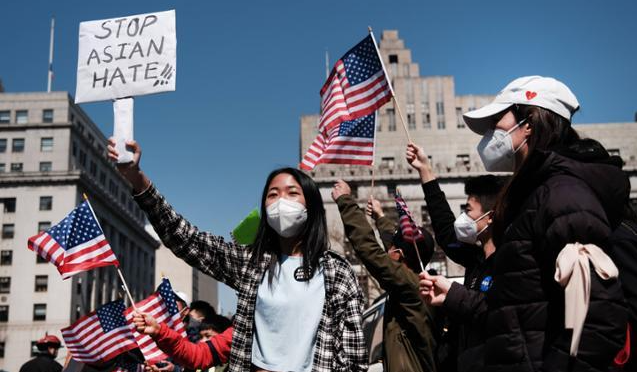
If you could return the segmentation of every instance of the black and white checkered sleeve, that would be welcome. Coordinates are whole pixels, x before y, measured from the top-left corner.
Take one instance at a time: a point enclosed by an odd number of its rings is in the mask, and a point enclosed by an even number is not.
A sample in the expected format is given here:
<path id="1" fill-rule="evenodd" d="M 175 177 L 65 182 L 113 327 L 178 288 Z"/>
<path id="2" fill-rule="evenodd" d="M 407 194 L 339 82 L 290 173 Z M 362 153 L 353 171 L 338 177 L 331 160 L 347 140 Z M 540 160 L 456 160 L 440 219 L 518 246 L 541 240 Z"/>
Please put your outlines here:
<path id="1" fill-rule="evenodd" d="M 164 244 L 176 255 L 192 266 L 235 289 L 249 260 L 249 247 L 238 245 L 231 242 L 226 242 L 223 237 L 217 236 L 201 231 L 176 212 L 172 207 L 157 190 L 153 184 L 146 191 L 134 197 L 136 201 L 146 214 L 150 222 Z"/>

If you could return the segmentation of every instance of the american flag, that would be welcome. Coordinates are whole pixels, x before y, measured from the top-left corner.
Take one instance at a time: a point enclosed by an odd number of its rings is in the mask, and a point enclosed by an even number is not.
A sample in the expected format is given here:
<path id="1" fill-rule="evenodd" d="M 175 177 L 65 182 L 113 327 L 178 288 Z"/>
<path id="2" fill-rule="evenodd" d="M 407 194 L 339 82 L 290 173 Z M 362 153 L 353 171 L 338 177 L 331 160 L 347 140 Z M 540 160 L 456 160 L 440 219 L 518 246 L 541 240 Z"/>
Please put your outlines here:
<path id="1" fill-rule="evenodd" d="M 72 325 L 61 330 L 66 346 L 74 359 L 79 362 L 92 363 L 107 361 L 124 352 L 137 348 L 137 344 L 124 316 L 125 306 L 123 300 L 118 300 L 106 304 L 96 310 L 81 318 Z"/>
<path id="2" fill-rule="evenodd" d="M 168 279 L 164 278 L 157 289 L 157 291 L 144 300 L 136 304 L 138 313 L 146 313 L 154 317 L 159 324 L 164 323 L 170 328 L 182 334 L 186 338 L 186 327 L 182 320 L 178 310 L 175 295 Z M 125 312 L 125 316 L 130 328 L 133 332 L 138 346 L 144 357 L 147 362 L 153 362 L 166 359 L 168 356 L 164 354 L 150 336 L 141 334 L 136 329 L 133 323 L 134 309 L 129 307 Z"/>
<path id="3" fill-rule="evenodd" d="M 300 169 L 311 170 L 318 164 L 325 163 L 366 165 L 373 165 L 374 153 L 375 113 L 353 120 L 343 122 L 329 129 L 326 134 L 320 133 L 310 147 L 304 156 L 300 165 Z"/>
<path id="4" fill-rule="evenodd" d="M 118 261 L 103 233 L 88 201 L 84 201 L 77 207 L 58 224 L 28 239 L 28 248 L 54 264 L 64 279 L 80 272 L 99 267 L 111 265 L 120 266 Z"/>
<path id="5" fill-rule="evenodd" d="M 396 207 L 398 212 L 399 218 L 399 223 L 404 242 L 405 241 L 411 243 L 420 241 L 426 239 L 422 232 L 415 222 L 408 208 L 406 203 L 397 190 L 395 197 Z"/>
<path id="6" fill-rule="evenodd" d="M 321 89 L 321 114 L 318 127 L 320 133 L 325 133 L 332 127 L 344 121 L 350 121 L 371 114 L 391 99 L 392 91 L 384 71 L 383 65 L 378 54 L 374 39 L 370 34 L 350 50 L 340 59 L 336 63 L 326 82 Z"/>

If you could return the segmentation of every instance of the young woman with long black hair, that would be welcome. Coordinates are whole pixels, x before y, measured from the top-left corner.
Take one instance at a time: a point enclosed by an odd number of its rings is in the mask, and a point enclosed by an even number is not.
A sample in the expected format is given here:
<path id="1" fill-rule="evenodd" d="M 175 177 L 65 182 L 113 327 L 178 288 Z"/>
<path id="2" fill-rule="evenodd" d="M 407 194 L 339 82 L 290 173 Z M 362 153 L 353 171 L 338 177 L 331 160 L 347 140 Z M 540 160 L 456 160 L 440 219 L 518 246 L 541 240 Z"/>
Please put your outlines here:
<path id="1" fill-rule="evenodd" d="M 310 372 L 345 371 L 367 371 L 367 353 L 362 330 L 362 294 L 356 280 L 356 276 L 348 262 L 338 254 L 330 250 L 324 206 L 317 186 L 310 177 L 295 169 L 284 168 L 273 171 L 266 180 L 261 200 L 261 219 L 255 243 L 248 247 L 227 242 L 221 237 L 201 231 L 175 212 L 140 169 L 141 148 L 132 141 L 127 146 L 134 152 L 134 162 L 118 166 L 119 171 L 132 185 L 135 198 L 165 245 L 192 266 L 237 290 L 238 300 L 228 371 L 306 371 Z M 111 139 L 109 146 L 109 157 L 116 161 L 118 154 Z"/>
<path id="2" fill-rule="evenodd" d="M 512 179 L 499 198 L 493 217 L 492 234 L 497 248 L 492 268 L 493 284 L 486 294 L 488 309 L 486 329 L 485 371 L 606 371 L 623 345 L 627 313 L 619 283 L 616 278 L 602 280 L 595 271 L 600 268 L 591 263 L 590 276 L 590 303 L 574 310 L 585 313 L 582 328 L 567 329 L 564 322 L 574 314 L 565 315 L 565 291 L 556 278 L 556 261 L 561 251 L 570 243 L 591 244 L 608 251 L 607 238 L 619 224 L 630 187 L 627 178 L 621 170 L 621 159 L 610 156 L 598 142 L 580 138 L 571 125 L 572 115 L 580 108 L 577 99 L 567 86 L 552 78 L 530 76 L 516 79 L 504 88 L 491 104 L 463 115 L 470 129 L 483 136 L 478 146 L 478 152 L 487 171 L 514 172 Z M 579 251 L 583 258 L 588 262 L 587 252 Z M 573 337 L 579 337 L 579 342 L 573 345 Z"/>

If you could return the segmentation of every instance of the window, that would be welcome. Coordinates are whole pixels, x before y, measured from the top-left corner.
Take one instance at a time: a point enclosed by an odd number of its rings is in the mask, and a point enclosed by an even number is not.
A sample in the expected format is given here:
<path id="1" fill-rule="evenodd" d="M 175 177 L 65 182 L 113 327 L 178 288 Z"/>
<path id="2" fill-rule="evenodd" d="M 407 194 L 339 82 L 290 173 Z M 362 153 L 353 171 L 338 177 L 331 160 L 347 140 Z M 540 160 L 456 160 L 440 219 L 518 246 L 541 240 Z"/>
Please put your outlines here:
<path id="1" fill-rule="evenodd" d="M 48 288 L 48 276 L 46 275 L 37 275 L 35 278 L 35 292 L 47 292 Z"/>
<path id="2" fill-rule="evenodd" d="M 6 342 L 2 341 L 0 343 L 0 358 L 4 358 L 5 356 L 5 343 Z"/>
<path id="3" fill-rule="evenodd" d="M 100 184 L 105 185 L 106 183 L 106 176 L 105 172 L 100 171 L 99 180 L 100 180 Z"/>
<path id="4" fill-rule="evenodd" d="M 73 141 L 72 148 L 72 153 L 73 157 L 76 157 L 77 155 L 77 145 L 75 141 Z"/>
<path id="5" fill-rule="evenodd" d="M 0 306 L 0 322 L 6 322 L 8 321 L 9 313 L 9 306 L 7 305 L 4 305 Z"/>
<path id="6" fill-rule="evenodd" d="M 53 121 L 53 109 L 46 109 L 44 110 L 43 111 L 42 122 L 45 123 L 52 123 Z"/>
<path id="7" fill-rule="evenodd" d="M 11 163 L 11 172 L 22 172 L 23 168 L 23 163 Z"/>
<path id="8" fill-rule="evenodd" d="M 456 107 L 457 126 L 457 128 L 465 128 L 465 123 L 462 114 L 462 108 L 460 107 Z"/>
<path id="9" fill-rule="evenodd" d="M 48 172 L 52 171 L 52 162 L 48 161 L 49 162 L 40 162 L 39 164 L 39 168 L 40 172 Z"/>
<path id="10" fill-rule="evenodd" d="M 41 152 L 49 152 L 53 151 L 53 138 L 51 137 L 44 137 L 42 138 L 41 139 Z"/>
<path id="11" fill-rule="evenodd" d="M 118 193 L 118 188 L 116 184 L 113 180 L 110 180 L 109 183 L 109 189 L 110 193 L 114 195 L 116 198 L 116 196 Z"/>
<path id="12" fill-rule="evenodd" d="M 389 63 L 392 64 L 397 64 L 398 62 L 398 56 L 396 54 L 393 54 L 389 55 Z"/>
<path id="13" fill-rule="evenodd" d="M 34 304 L 33 311 L 33 320 L 36 321 L 42 321 L 46 320 L 46 304 Z"/>
<path id="14" fill-rule="evenodd" d="M 22 138 L 14 138 L 12 142 L 12 151 L 15 152 L 24 152 L 25 140 Z"/>
<path id="15" fill-rule="evenodd" d="M 2 153 L 6 152 L 7 144 L 7 139 L 0 139 L 0 153 Z"/>
<path id="16" fill-rule="evenodd" d="M 387 186 L 387 191 L 389 196 L 392 196 L 396 194 L 396 190 L 397 188 L 395 183 L 388 183 Z"/>
<path id="17" fill-rule="evenodd" d="M 394 157 L 384 157 L 382 158 L 381 159 L 381 163 L 380 165 L 384 167 L 393 168 L 395 164 L 395 162 Z"/>
<path id="18" fill-rule="evenodd" d="M 444 116 L 444 106 L 443 102 L 437 102 L 436 105 L 436 111 L 438 116 Z"/>
<path id="19" fill-rule="evenodd" d="M 2 124 L 6 124 L 10 123 L 11 116 L 11 112 L 7 110 L 3 110 L 5 111 L 0 111 L 0 123 Z"/>
<path id="20" fill-rule="evenodd" d="M 51 210 L 52 208 L 52 196 L 42 196 L 40 197 L 39 210 L 43 211 L 46 210 Z"/>
<path id="21" fill-rule="evenodd" d="M 2 238 L 5 239 L 11 239 L 14 237 L 14 233 L 15 225 L 13 224 L 3 224 L 2 227 Z"/>
<path id="22" fill-rule="evenodd" d="M 445 121 L 444 117 L 439 116 L 438 119 L 437 124 L 437 128 L 440 129 L 445 129 L 446 127 Z"/>
<path id="23" fill-rule="evenodd" d="M 83 150 L 79 150 L 79 161 L 80 163 L 83 167 L 87 167 L 86 166 L 87 159 L 86 154 Z"/>
<path id="24" fill-rule="evenodd" d="M 387 109 L 388 123 L 388 131 L 396 131 L 396 124 L 395 111 L 392 107 L 392 109 Z"/>
<path id="25" fill-rule="evenodd" d="M 32 341 L 31 344 L 30 356 L 33 357 L 39 355 L 39 351 L 36 344 L 37 344 L 37 341 Z"/>
<path id="26" fill-rule="evenodd" d="M 90 145 L 94 145 L 94 138 L 92 134 L 88 134 L 88 141 Z"/>
<path id="27" fill-rule="evenodd" d="M 90 174 L 94 177 L 98 176 L 97 175 L 97 164 L 93 161 L 91 159 L 90 164 L 90 168 L 89 166 Z"/>
<path id="28" fill-rule="evenodd" d="M 5 266 L 13 265 L 12 264 L 12 250 L 3 250 L 1 251 L 0 252 L 0 265 Z"/>
<path id="29" fill-rule="evenodd" d="M 45 221 L 43 221 L 38 223 L 38 233 L 41 232 L 48 230 L 51 226 L 51 222 Z"/>
<path id="30" fill-rule="evenodd" d="M 24 124 L 28 123 L 28 111 L 26 110 L 20 110 L 16 111 L 16 123 L 19 124 Z"/>
<path id="31" fill-rule="evenodd" d="M 124 206 L 125 204 L 126 206 L 127 196 L 126 192 L 122 191 L 120 194 L 120 201 Z"/>
<path id="32" fill-rule="evenodd" d="M 45 264 L 49 262 L 46 258 L 43 257 L 38 254 L 36 256 L 36 264 Z"/>
<path id="33" fill-rule="evenodd" d="M 2 173 L 6 172 L 6 167 L 5 163 L 0 163 L 0 173 Z"/>
<path id="34" fill-rule="evenodd" d="M 461 154 L 457 155 L 456 161 L 458 165 L 469 165 L 470 163 L 470 158 L 469 154 Z"/>
<path id="35" fill-rule="evenodd" d="M 0 293 L 5 294 L 6 294 L 10 293 L 11 281 L 11 277 L 0 277 Z"/>
<path id="36" fill-rule="evenodd" d="M 407 105 L 407 120 L 409 129 L 411 129 L 415 130 L 416 128 L 415 109 L 414 104 L 410 103 L 408 104 Z"/>
<path id="37" fill-rule="evenodd" d="M 0 199 L 0 202 L 2 202 L 4 206 L 4 213 L 14 213 L 16 210 L 16 198 L 2 198 L 4 199 Z"/>

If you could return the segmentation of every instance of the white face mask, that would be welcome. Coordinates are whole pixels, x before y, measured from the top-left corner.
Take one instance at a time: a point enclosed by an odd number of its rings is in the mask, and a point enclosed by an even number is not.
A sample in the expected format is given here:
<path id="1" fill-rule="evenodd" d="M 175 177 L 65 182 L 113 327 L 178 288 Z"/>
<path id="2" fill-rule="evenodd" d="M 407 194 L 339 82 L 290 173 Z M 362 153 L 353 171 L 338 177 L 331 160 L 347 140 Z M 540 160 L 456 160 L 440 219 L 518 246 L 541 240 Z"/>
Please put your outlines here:
<path id="1" fill-rule="evenodd" d="M 500 129 L 495 130 L 491 129 L 486 132 L 477 147 L 477 151 L 487 171 L 492 172 L 512 172 L 515 168 L 515 153 L 527 142 L 526 138 L 517 149 L 513 149 L 512 139 L 510 134 L 522 125 L 527 120 L 524 119 L 508 131 Z"/>
<path id="2" fill-rule="evenodd" d="M 283 198 L 279 198 L 278 200 L 266 208 L 267 220 L 268 224 L 281 236 L 287 238 L 296 236 L 303 228 L 307 219 L 307 209 L 303 204 Z"/>
<path id="3" fill-rule="evenodd" d="M 487 229 L 488 225 L 480 231 L 478 231 L 477 226 L 477 222 L 491 213 L 490 211 L 477 218 L 479 219 L 474 220 L 464 212 L 455 220 L 454 224 L 454 228 L 456 235 L 457 239 L 462 242 L 469 244 L 476 244 L 479 235 Z"/>

